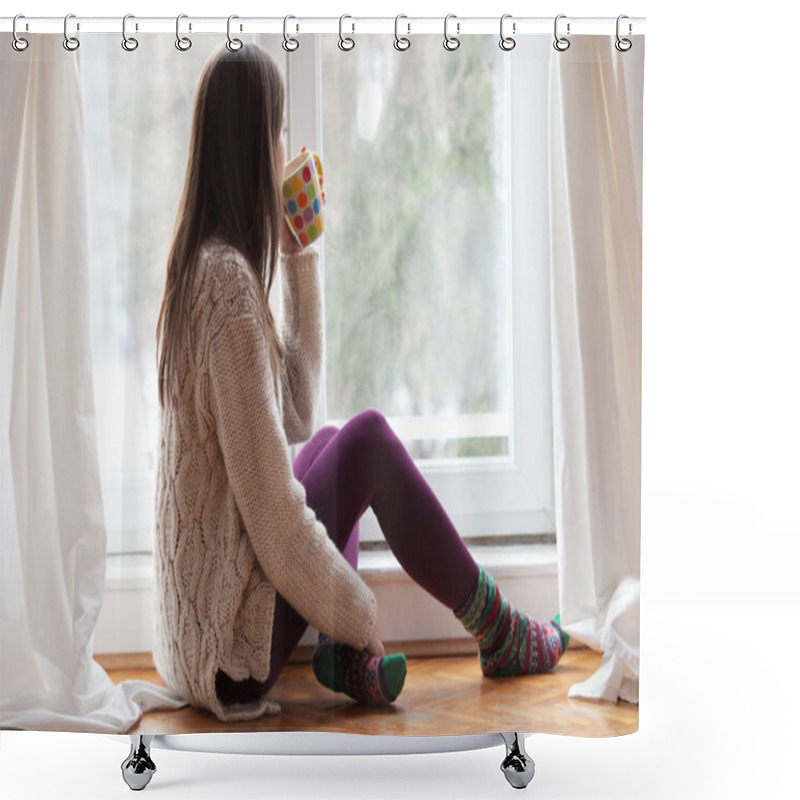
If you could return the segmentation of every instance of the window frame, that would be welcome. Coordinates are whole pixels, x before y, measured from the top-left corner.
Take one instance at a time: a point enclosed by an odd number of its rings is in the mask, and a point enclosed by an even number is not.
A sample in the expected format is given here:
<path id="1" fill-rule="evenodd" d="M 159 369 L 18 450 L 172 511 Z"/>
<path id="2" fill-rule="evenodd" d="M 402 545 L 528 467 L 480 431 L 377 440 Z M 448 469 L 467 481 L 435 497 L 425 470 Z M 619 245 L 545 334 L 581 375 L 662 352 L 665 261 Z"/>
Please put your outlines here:
<path id="1" fill-rule="evenodd" d="M 546 79 L 542 81 L 541 114 L 528 107 L 532 91 L 529 73 L 548 75 L 549 41 L 529 57 L 531 37 L 508 54 L 511 73 L 510 113 L 515 115 L 509 128 L 511 140 L 510 159 L 517 167 L 512 173 L 532 176 L 526 186 L 514 180 L 510 188 L 510 208 L 528 207 L 527 219 L 510 223 L 512 266 L 512 329 L 513 419 L 519 421 L 521 410 L 539 409 L 529 425 L 512 427 L 511 456 L 535 451 L 544 476 L 539 496 L 545 501 L 515 508 L 494 496 L 484 476 L 493 474 L 507 489 L 512 481 L 518 486 L 538 479 L 530 474 L 530 460 L 490 464 L 466 463 L 454 471 L 451 464 L 419 464 L 477 559 L 499 578 L 513 582 L 522 606 L 557 609 L 557 570 L 555 546 L 524 536 L 515 547 L 491 546 L 488 541 L 470 542 L 471 537 L 486 533 L 554 533 L 553 466 L 553 437 L 550 365 L 549 207 L 546 157 L 534 164 L 535 153 L 547 153 Z M 152 650 L 153 600 L 152 526 L 143 525 L 140 512 L 131 516 L 130 509 L 153 508 L 156 471 L 126 473 L 124 481 L 115 475 L 117 500 L 111 501 L 106 480 L 103 485 L 106 522 L 121 520 L 124 529 L 109 531 L 104 600 L 95 634 L 97 653 L 135 652 Z M 463 637 L 463 630 L 438 605 L 425 600 L 419 589 L 388 553 L 364 552 L 358 569 L 375 593 L 383 610 L 382 627 L 386 642 L 408 639 L 408 608 L 415 609 L 413 637 L 422 641 Z M 288 155 L 304 144 L 321 141 L 315 132 L 307 141 L 301 124 L 315 124 L 316 116 L 302 122 L 308 106 L 307 99 L 295 100 L 304 54 L 319 47 L 319 36 L 304 40 L 299 51 L 288 54 L 282 49 L 280 35 L 261 35 L 258 42 L 272 55 L 283 72 L 287 91 Z M 460 495 L 470 492 L 489 500 L 482 514 L 464 515 L 454 506 Z M 384 540 L 369 510 L 360 524 L 362 542 Z M 524 342 L 542 341 L 534 359 Z M 529 376 L 524 377 L 517 365 L 528 356 Z M 313 644 L 317 633 L 309 628 L 302 644 Z M 448 495 L 447 477 L 449 470 L 456 490 Z M 320 261 L 324 276 L 324 236 L 320 244 Z M 319 78 L 320 60 L 317 52 L 315 70 Z M 279 286 L 274 287 L 272 298 L 280 297 Z M 115 540 L 123 546 L 114 552 Z"/>

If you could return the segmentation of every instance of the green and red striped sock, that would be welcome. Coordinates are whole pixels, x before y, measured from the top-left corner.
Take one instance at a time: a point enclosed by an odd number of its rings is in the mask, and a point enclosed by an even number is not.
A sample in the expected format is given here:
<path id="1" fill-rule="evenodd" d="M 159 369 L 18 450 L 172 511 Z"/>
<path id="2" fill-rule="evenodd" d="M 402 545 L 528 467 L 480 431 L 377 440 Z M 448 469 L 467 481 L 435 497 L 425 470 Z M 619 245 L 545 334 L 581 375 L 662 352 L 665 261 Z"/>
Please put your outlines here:
<path id="1" fill-rule="evenodd" d="M 454 610 L 455 615 L 469 632 L 476 637 L 479 647 L 479 658 L 483 674 L 489 677 L 512 676 L 545 672 L 554 668 L 568 645 L 569 637 L 561 628 L 558 617 L 548 623 L 540 623 L 513 608 L 497 587 L 491 575 L 480 566 L 478 581 L 474 589 L 461 607 Z"/>
<path id="2" fill-rule="evenodd" d="M 333 691 L 346 693 L 351 698 L 368 705 L 387 705 L 397 698 L 403 687 L 407 671 L 407 662 L 404 654 L 393 654 L 381 658 L 373 655 L 368 650 L 358 650 L 348 645 L 337 642 L 320 633 L 313 655 L 312 664 L 314 673 L 320 683 Z"/>

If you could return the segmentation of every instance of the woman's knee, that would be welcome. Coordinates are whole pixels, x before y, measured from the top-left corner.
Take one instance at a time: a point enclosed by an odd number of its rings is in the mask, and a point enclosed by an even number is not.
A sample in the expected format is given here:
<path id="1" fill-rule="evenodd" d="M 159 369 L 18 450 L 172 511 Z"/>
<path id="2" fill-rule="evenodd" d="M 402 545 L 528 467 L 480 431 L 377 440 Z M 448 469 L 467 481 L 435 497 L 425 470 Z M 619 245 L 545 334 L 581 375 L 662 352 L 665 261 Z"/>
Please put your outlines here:
<path id="1" fill-rule="evenodd" d="M 315 440 L 326 443 L 339 431 L 339 428 L 334 425 L 329 425 L 322 428 L 315 433 L 311 441 Z"/>
<path id="2" fill-rule="evenodd" d="M 386 459 L 386 455 L 395 441 L 393 431 L 382 413 L 374 409 L 368 409 L 353 416 L 342 429 L 339 436 L 339 451 L 343 462 L 368 472 L 381 469 Z"/>
<path id="3" fill-rule="evenodd" d="M 361 435 L 369 441 L 373 441 L 377 439 L 382 438 L 391 433 L 391 429 L 384 415 L 378 409 L 370 408 L 359 413 L 351 420 L 351 424 L 356 427 Z"/>

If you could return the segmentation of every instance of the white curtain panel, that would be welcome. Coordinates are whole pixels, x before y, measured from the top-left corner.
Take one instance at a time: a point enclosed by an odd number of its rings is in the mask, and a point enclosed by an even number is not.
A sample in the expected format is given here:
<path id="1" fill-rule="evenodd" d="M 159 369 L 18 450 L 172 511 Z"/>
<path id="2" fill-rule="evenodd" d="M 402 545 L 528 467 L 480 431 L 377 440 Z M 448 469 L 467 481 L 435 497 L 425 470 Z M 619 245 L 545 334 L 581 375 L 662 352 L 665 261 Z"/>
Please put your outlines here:
<path id="1" fill-rule="evenodd" d="M 167 689 L 142 681 L 126 681 L 116 686 L 92 657 L 92 637 L 104 594 L 106 533 L 96 447 L 89 303 L 87 209 L 83 125 L 76 58 L 62 48 L 59 36 L 32 36 L 26 54 L 13 53 L 8 35 L 2 36 L 2 171 L 0 185 L 2 212 L 0 323 L 2 380 L 0 391 L 1 472 L 0 523 L 2 643 L 0 654 L 0 723 L 4 728 L 114 732 L 128 730 L 148 709 L 181 707 L 186 703 Z"/>
<path id="2" fill-rule="evenodd" d="M 639 590 L 641 483 L 641 191 L 644 37 L 636 37 L 629 52 L 617 52 L 613 36 L 574 37 L 568 50 L 551 54 L 550 115 L 551 277 L 555 483 L 560 602 L 563 625 L 572 636 L 604 654 L 601 668 L 589 679 L 571 687 L 570 696 L 638 702 L 639 650 Z"/>

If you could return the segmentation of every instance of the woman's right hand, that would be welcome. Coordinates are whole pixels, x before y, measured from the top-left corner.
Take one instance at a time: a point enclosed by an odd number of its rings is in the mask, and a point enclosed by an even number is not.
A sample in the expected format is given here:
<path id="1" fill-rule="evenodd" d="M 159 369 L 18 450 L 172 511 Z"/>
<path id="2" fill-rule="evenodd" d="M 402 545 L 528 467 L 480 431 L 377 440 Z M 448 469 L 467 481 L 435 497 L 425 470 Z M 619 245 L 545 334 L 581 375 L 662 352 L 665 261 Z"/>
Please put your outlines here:
<path id="1" fill-rule="evenodd" d="M 377 629 L 375 629 L 367 645 L 367 650 L 374 655 L 378 657 L 384 657 L 386 653 L 383 645 L 380 639 Z"/>
<path id="2" fill-rule="evenodd" d="M 290 254 L 298 253 L 305 249 L 303 245 L 299 244 L 292 234 L 288 223 L 284 217 L 281 233 L 280 244 L 280 248 L 283 253 Z"/>

